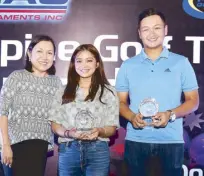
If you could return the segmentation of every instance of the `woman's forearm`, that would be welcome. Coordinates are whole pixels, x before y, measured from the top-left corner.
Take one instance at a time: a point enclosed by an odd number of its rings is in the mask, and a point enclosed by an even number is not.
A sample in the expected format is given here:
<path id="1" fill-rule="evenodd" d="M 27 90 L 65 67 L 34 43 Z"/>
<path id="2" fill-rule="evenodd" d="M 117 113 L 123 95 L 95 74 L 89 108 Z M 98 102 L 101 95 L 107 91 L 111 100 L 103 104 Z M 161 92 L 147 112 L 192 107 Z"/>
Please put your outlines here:
<path id="1" fill-rule="evenodd" d="M 9 145 L 11 145 L 8 133 L 8 117 L 4 116 L 1 116 L 0 119 L 0 138 L 2 141 L 2 146 Z"/>
<path id="2" fill-rule="evenodd" d="M 114 135 L 116 131 L 116 127 L 112 126 L 106 126 L 102 128 L 99 128 L 99 136 L 105 138 L 106 138 L 110 137 Z"/>
<path id="3" fill-rule="evenodd" d="M 61 125 L 54 122 L 51 122 L 51 127 L 53 132 L 59 136 L 61 137 L 65 137 L 65 134 L 66 128 L 65 128 Z"/>

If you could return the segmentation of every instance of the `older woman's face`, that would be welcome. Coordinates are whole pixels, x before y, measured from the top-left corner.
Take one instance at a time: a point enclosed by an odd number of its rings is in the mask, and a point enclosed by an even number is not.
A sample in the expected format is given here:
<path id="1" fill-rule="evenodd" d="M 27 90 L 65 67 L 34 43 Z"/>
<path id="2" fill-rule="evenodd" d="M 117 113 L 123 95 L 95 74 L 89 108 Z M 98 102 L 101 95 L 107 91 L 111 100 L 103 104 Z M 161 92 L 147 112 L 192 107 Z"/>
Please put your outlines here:
<path id="1" fill-rule="evenodd" d="M 30 60 L 32 64 L 32 68 L 34 72 L 47 72 L 48 69 L 52 66 L 54 59 L 54 48 L 53 44 L 49 41 L 41 41 L 37 44 L 36 44 L 31 52 L 28 52 L 28 55 Z"/>

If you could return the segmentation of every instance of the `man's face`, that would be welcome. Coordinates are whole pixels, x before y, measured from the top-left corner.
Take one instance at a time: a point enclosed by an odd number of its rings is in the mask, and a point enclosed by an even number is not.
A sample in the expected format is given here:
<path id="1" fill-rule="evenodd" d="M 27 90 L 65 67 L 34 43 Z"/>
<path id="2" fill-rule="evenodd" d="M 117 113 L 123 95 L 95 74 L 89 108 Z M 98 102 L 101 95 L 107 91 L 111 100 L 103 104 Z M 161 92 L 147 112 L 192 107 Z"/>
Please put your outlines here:
<path id="1" fill-rule="evenodd" d="M 141 39 L 144 46 L 144 48 L 148 48 L 150 49 L 162 47 L 165 35 L 167 35 L 167 24 L 166 26 L 160 17 L 161 16 L 155 15 L 150 16 L 146 17 L 141 21 L 139 31 L 138 29 L 140 39 Z"/>

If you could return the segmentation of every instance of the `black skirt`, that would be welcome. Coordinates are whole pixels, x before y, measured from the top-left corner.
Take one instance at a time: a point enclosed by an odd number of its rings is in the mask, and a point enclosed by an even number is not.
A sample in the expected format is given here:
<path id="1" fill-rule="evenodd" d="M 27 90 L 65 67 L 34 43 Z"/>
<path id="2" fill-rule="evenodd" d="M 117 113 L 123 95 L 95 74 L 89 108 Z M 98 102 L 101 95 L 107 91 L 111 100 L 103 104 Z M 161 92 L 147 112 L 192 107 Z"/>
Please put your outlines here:
<path id="1" fill-rule="evenodd" d="M 12 145 L 13 157 L 12 172 L 12 176 L 44 176 L 45 167 L 46 167 L 47 156 L 48 146 L 48 142 L 43 140 L 35 139 L 31 140 L 28 140 Z"/>

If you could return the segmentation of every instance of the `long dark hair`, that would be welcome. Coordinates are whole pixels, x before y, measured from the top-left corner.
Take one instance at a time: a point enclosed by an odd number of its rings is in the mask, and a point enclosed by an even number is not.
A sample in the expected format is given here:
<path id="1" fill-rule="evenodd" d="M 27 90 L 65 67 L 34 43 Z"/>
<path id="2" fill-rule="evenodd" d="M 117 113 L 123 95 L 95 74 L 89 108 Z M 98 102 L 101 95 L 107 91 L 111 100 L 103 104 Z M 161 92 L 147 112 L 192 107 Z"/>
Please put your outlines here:
<path id="1" fill-rule="evenodd" d="M 32 40 L 28 47 L 26 54 L 26 60 L 25 67 L 24 67 L 27 71 L 32 72 L 33 72 L 32 68 L 32 64 L 29 58 L 28 53 L 28 52 L 32 52 L 32 51 L 36 44 L 37 44 L 42 41 L 48 41 L 52 43 L 54 50 L 54 55 L 56 52 L 56 48 L 54 40 L 50 37 L 46 35 L 36 35 Z M 54 61 L 53 64 L 47 71 L 48 74 L 51 75 L 55 75 L 56 69 L 54 65 Z"/>
<path id="2" fill-rule="evenodd" d="M 93 75 L 92 75 L 90 88 L 89 89 L 89 93 L 85 99 L 84 101 L 90 100 L 93 101 L 100 86 L 101 89 L 99 99 L 101 103 L 106 104 L 101 100 L 104 92 L 104 87 L 113 93 L 107 86 L 108 85 L 110 85 L 106 77 L 104 70 L 103 62 L 102 61 L 99 53 L 97 49 L 91 44 L 83 44 L 76 48 L 71 58 L 71 59 L 68 72 L 67 80 L 68 82 L 65 89 L 64 94 L 62 98 L 63 100 L 63 104 L 71 102 L 75 100 L 76 95 L 76 91 L 79 84 L 80 77 L 76 71 L 75 68 L 75 59 L 77 54 L 82 51 L 88 51 L 93 55 L 96 60 L 96 61 L 98 64 L 98 66 L 95 71 Z"/>

